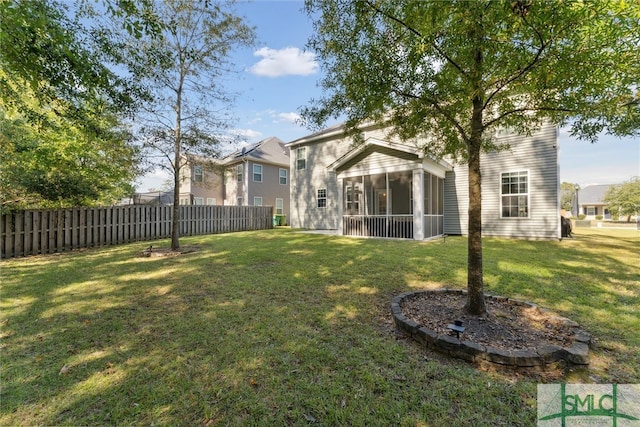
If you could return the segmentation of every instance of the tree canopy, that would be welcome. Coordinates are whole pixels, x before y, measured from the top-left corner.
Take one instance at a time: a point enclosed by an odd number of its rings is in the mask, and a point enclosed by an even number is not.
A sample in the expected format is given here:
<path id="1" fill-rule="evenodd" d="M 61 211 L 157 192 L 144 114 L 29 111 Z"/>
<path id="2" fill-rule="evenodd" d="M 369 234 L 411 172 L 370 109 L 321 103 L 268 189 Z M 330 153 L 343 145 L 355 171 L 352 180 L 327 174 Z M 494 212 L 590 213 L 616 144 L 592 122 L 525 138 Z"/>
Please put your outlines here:
<path id="1" fill-rule="evenodd" d="M 640 214 L 640 178 L 635 177 L 620 185 L 615 185 L 610 187 L 604 197 L 604 202 L 608 205 L 608 209 L 614 217 L 626 216 L 628 222 L 631 216 Z"/>
<path id="2" fill-rule="evenodd" d="M 303 110 L 302 115 L 310 125 L 321 126 L 328 118 L 346 116 L 347 130 L 357 136 L 360 123 L 371 121 L 387 126 L 389 133 L 407 139 L 427 135 L 424 150 L 435 156 L 450 156 L 469 165 L 469 187 L 468 312 L 478 314 L 486 312 L 483 291 L 480 152 L 498 149 L 493 136 L 498 128 L 511 128 L 522 134 L 530 134 L 546 120 L 559 124 L 571 124 L 574 135 L 593 140 L 602 131 L 618 134 L 637 134 L 640 127 L 640 101 L 637 71 L 640 67 L 640 5 L 619 0 L 592 2 L 536 2 L 528 0 L 500 1 L 443 1 L 306 0 L 306 10 L 315 22 L 315 33 L 309 41 L 309 47 L 316 52 L 326 75 L 321 82 L 325 94 Z"/>
<path id="3" fill-rule="evenodd" d="M 3 209 L 111 204 L 132 191 L 132 183 L 138 171 L 138 150 L 133 146 L 130 132 L 124 125 L 123 119 L 131 116 L 143 94 L 137 85 L 115 73 L 110 67 L 113 52 L 91 31 L 76 19 L 65 3 L 58 3 L 53 0 L 19 0 L 11 2 L 0 2 L 0 119 L 2 149 L 1 183 Z"/>

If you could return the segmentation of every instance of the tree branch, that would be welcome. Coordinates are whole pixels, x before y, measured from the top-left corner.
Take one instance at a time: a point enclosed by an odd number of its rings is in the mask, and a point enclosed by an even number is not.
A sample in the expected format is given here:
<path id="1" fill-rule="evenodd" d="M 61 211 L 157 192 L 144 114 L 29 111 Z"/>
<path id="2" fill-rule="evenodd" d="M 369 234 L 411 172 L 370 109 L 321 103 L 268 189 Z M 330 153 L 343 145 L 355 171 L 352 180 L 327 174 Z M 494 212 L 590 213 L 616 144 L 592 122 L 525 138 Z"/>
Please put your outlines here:
<path id="1" fill-rule="evenodd" d="M 418 31 L 400 19 L 385 12 L 376 6 L 369 0 L 365 0 L 366 4 L 378 13 L 391 20 L 397 23 L 412 33 L 417 36 L 422 40 L 425 40 L 425 37 Z M 458 64 L 445 52 L 438 46 L 435 42 L 431 41 L 430 44 L 441 56 L 464 76 L 467 76 L 467 72 Z"/>
<path id="2" fill-rule="evenodd" d="M 468 137 L 464 129 L 453 116 L 446 111 L 435 99 L 425 99 L 416 95 L 394 88 L 393 87 L 392 92 L 402 97 L 421 101 L 426 103 L 430 105 L 443 117 L 452 125 L 457 129 L 465 143 L 469 142 L 468 141 Z"/>
<path id="3" fill-rule="evenodd" d="M 550 111 L 572 113 L 576 112 L 575 110 L 564 108 L 549 107 L 531 108 L 526 108 L 519 108 L 510 110 L 503 113 L 497 117 L 485 123 L 483 126 L 485 128 L 489 127 L 495 124 L 504 118 L 511 115 L 521 113 L 527 112 L 544 111 Z"/>

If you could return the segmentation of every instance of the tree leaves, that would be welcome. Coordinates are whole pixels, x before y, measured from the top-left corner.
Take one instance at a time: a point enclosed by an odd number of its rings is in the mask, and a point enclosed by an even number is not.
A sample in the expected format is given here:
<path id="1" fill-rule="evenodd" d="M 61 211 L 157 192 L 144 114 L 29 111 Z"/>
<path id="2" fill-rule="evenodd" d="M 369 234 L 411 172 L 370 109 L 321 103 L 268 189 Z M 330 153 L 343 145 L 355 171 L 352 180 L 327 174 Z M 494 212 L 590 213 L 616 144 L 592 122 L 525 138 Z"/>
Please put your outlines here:
<path id="1" fill-rule="evenodd" d="M 383 116 L 393 110 L 394 132 L 406 138 L 425 133 L 433 133 L 455 137 L 462 145 L 446 147 L 443 154 L 462 154 L 471 131 L 469 112 L 473 98 L 483 99 L 483 131 L 491 132 L 500 126 L 509 126 L 528 134 L 546 119 L 563 124 L 572 119 L 575 133 L 589 139 L 604 129 L 617 134 L 634 134 L 640 126 L 638 107 L 638 75 L 635 70 L 640 69 L 639 14 L 640 6 L 622 5 L 620 1 L 575 3 L 514 1 L 508 2 L 480 2 L 472 8 L 467 2 L 449 3 L 422 1 L 384 2 L 311 1 L 305 2 L 310 15 L 319 17 L 315 25 L 317 32 L 308 43 L 316 52 L 327 73 L 321 85 L 326 89 L 325 96 L 303 110 L 306 120 L 317 125 L 332 116 L 348 115 L 348 123 L 357 123 Z M 408 120 L 411 115 L 420 120 Z"/>

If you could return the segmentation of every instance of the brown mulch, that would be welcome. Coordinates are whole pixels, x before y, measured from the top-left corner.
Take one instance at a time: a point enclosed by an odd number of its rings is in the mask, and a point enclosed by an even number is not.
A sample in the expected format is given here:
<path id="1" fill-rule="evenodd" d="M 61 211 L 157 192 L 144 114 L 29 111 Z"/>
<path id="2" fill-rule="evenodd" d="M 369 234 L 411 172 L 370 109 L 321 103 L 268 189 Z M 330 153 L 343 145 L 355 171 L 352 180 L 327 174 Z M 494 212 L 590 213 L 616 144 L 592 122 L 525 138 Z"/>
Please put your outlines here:
<path id="1" fill-rule="evenodd" d="M 549 344 L 567 347 L 572 344 L 573 328 L 563 322 L 561 318 L 549 312 L 543 311 L 536 307 L 518 305 L 507 300 L 488 298 L 486 300 L 488 315 L 484 317 L 465 314 L 463 308 L 466 301 L 466 295 L 462 294 L 435 292 L 429 292 L 404 299 L 401 307 L 403 314 L 408 318 L 442 335 L 456 335 L 446 326 L 462 319 L 465 330 L 460 335 L 460 339 L 491 347 L 508 350 L 533 349 Z"/>
<path id="2" fill-rule="evenodd" d="M 166 248 L 154 247 L 151 245 L 148 247 L 139 254 L 139 256 L 144 257 L 149 257 L 153 258 L 160 257 L 169 257 L 178 256 L 184 254 L 195 252 L 199 249 L 197 245 L 182 245 L 179 249 L 175 251 L 170 248 Z"/>

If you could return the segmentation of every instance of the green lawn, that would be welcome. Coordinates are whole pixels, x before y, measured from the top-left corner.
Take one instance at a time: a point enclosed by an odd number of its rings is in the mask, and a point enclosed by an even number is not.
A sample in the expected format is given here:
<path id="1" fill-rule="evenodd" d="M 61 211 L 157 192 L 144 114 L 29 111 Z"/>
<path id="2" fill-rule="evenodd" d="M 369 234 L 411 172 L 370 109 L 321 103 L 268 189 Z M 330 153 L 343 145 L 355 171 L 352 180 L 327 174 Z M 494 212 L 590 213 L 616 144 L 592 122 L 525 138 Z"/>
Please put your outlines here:
<path id="1" fill-rule="evenodd" d="M 536 424 L 536 384 L 553 378 L 482 372 L 461 361 L 448 361 L 393 333 L 389 312 L 391 297 L 410 289 L 466 286 L 466 238 L 454 237 L 432 242 L 391 241 L 304 234 L 281 229 L 181 239 L 182 245 L 197 245 L 198 251 L 177 257 L 137 258 L 148 242 L 65 254 L 3 261 L 1 267 L 1 376 L 0 425 L 300 425 L 507 426 Z M 487 292 L 530 300 L 577 321 L 596 338 L 591 371 L 569 373 L 566 381 L 640 383 L 640 231 L 579 229 L 574 240 L 543 242 L 484 239 L 485 284 Z M 154 242 L 155 247 L 169 245 L 165 242 Z"/>

